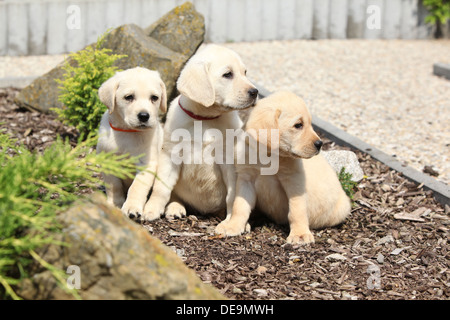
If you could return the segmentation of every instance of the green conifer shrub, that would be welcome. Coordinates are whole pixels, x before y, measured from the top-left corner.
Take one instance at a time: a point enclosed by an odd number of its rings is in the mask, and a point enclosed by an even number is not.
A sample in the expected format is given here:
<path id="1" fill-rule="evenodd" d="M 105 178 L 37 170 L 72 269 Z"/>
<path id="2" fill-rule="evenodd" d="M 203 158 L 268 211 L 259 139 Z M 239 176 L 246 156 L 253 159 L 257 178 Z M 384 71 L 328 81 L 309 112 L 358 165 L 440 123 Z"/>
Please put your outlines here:
<path id="1" fill-rule="evenodd" d="M 91 45 L 80 51 L 69 55 L 68 61 L 63 68 L 65 72 L 62 80 L 57 80 L 60 85 L 60 94 L 58 100 L 63 104 L 63 108 L 52 108 L 61 121 L 78 129 L 82 137 L 86 137 L 90 132 L 97 132 L 102 115 L 106 111 L 106 107 L 99 99 L 98 94 L 98 90 L 102 83 L 114 75 L 118 69 L 113 65 L 115 61 L 127 56 L 123 55 L 111 54 L 112 50 L 106 48 L 100 49 L 106 33 L 98 39 L 96 45 Z"/>
<path id="2" fill-rule="evenodd" d="M 93 148 L 96 142 L 96 137 L 92 135 L 88 136 L 84 142 L 79 142 L 76 147 L 72 148 L 68 141 L 58 138 L 55 143 L 41 154 L 31 152 L 22 146 L 17 146 L 16 142 L 0 131 L 0 290 L 0 299 L 5 298 L 21 299 L 14 291 L 14 286 L 18 284 L 22 279 L 30 276 L 27 271 L 27 266 L 34 260 L 50 271 L 63 289 L 79 298 L 76 292 L 68 289 L 64 282 L 67 276 L 63 270 L 59 270 L 42 260 L 36 252 L 36 249 L 55 242 L 54 235 L 60 232 L 61 228 L 56 221 L 57 214 L 66 210 L 76 200 L 82 197 L 79 189 L 86 188 L 96 189 L 101 183 L 97 173 L 113 174 L 119 177 L 133 177 L 138 157 L 129 158 L 125 155 L 118 155 L 111 153 L 104 153 L 96 154 Z"/>

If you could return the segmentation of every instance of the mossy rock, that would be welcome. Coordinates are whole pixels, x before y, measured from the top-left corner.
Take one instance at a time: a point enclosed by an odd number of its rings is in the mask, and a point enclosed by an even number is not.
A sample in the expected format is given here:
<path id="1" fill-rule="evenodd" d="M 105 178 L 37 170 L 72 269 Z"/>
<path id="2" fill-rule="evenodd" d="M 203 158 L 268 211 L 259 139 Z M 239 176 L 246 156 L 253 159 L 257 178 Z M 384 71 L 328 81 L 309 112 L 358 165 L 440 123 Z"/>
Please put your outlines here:
<path id="1" fill-rule="evenodd" d="M 194 9 L 194 5 L 190 2 L 185 2 L 185 3 L 175 8 L 149 27 L 144 30 L 146 34 L 156 40 L 161 44 L 174 51 L 189 57 L 193 55 L 204 40 L 205 32 L 205 28 L 204 17 Z"/>
<path id="2" fill-rule="evenodd" d="M 120 210 L 109 205 L 102 194 L 96 194 L 89 200 L 76 205 L 59 216 L 59 221 L 63 228 L 63 232 L 55 236 L 55 240 L 66 242 L 68 246 L 52 245 L 38 252 L 42 259 L 65 271 L 69 266 L 78 266 L 80 271 L 80 280 L 81 288 L 78 292 L 82 299 L 112 299 L 116 300 L 135 299 L 226 299 L 219 291 L 208 284 L 204 284 L 193 271 L 187 267 L 175 252 L 150 235 L 146 229 L 123 216 Z M 23 299 L 75 299 L 60 288 L 48 270 L 36 266 L 32 273 L 32 277 L 23 281 L 17 292 Z"/>

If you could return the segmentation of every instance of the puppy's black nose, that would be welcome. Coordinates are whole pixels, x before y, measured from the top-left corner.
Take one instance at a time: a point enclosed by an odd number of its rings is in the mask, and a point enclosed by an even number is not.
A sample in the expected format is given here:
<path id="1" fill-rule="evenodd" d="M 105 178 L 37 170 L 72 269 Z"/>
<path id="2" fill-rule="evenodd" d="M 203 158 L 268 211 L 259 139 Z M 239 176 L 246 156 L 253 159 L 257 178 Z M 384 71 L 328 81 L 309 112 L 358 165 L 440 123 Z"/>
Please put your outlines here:
<path id="1" fill-rule="evenodd" d="M 248 93 L 251 99 L 252 97 L 253 99 L 257 98 L 258 92 L 259 91 L 255 88 L 253 88 L 249 90 Z"/>
<path id="2" fill-rule="evenodd" d="M 139 121 L 144 122 L 148 121 L 150 117 L 149 113 L 145 112 L 140 112 L 140 114 L 139 112 L 137 116 L 139 120 Z"/>
<path id="3" fill-rule="evenodd" d="M 321 148 L 323 144 L 324 143 L 320 140 L 318 140 L 314 142 L 314 144 L 317 150 L 320 151 Z"/>

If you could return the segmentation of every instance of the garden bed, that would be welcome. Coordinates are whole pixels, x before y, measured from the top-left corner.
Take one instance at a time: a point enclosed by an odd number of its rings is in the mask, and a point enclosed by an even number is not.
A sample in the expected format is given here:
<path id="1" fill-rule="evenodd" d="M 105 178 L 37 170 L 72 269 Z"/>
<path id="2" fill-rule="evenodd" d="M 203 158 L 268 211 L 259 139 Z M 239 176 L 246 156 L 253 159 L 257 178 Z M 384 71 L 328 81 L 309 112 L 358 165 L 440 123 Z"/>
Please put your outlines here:
<path id="1" fill-rule="evenodd" d="M 448 299 L 450 295 L 450 254 L 448 246 L 449 210 L 436 202 L 431 193 L 364 153 L 355 151 L 366 176 L 358 185 L 352 214 L 341 226 L 313 231 L 317 243 L 306 246 L 296 246 L 285 243 L 289 231 L 287 226 L 279 226 L 256 214 L 251 217 L 252 232 L 241 236 L 225 238 L 214 235 L 214 227 L 220 222 L 220 218 L 189 215 L 185 218 L 171 221 L 163 219 L 144 225 L 150 233 L 175 250 L 188 266 L 194 270 L 202 280 L 216 287 L 226 296 L 234 299 Z M 31 150 L 39 152 L 48 147 L 58 135 L 68 138 L 72 144 L 76 144 L 77 132 L 61 123 L 52 116 L 20 109 L 13 102 L 17 89 L 0 89 L 0 127 Z M 327 139 L 324 149 L 343 149 Z"/>

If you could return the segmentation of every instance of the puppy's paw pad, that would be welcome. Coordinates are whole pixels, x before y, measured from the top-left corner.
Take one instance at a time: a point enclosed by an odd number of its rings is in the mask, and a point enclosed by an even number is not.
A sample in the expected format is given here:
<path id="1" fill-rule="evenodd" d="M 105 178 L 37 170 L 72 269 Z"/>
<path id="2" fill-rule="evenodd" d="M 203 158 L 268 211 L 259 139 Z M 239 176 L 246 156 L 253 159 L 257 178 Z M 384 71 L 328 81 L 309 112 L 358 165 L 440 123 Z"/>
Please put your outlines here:
<path id="1" fill-rule="evenodd" d="M 186 210 L 184 206 L 178 203 L 170 203 L 167 207 L 165 213 L 166 218 L 169 219 L 181 218 L 186 216 Z"/>
<path id="2" fill-rule="evenodd" d="M 164 207 L 166 206 L 150 203 L 149 201 L 144 207 L 144 208 L 142 216 L 142 221 L 152 221 L 161 218 L 161 217 L 164 213 Z"/>
<path id="3" fill-rule="evenodd" d="M 155 212 L 152 211 L 148 212 L 144 212 L 141 217 L 142 221 L 152 221 L 160 218 L 162 214 Z"/>
<path id="4" fill-rule="evenodd" d="M 123 214 L 131 219 L 136 219 L 140 218 L 143 208 L 129 204 L 126 201 L 125 203 L 122 207 L 121 210 Z"/>
<path id="5" fill-rule="evenodd" d="M 215 233 L 227 236 L 235 236 L 243 234 L 247 229 L 247 225 L 248 226 L 248 230 L 250 230 L 250 225 L 248 224 L 242 227 L 233 223 L 229 223 L 231 222 L 229 220 L 225 220 L 220 223 L 215 229 Z"/>
<path id="6" fill-rule="evenodd" d="M 290 234 L 287 239 L 287 243 L 294 244 L 299 244 L 303 245 L 310 244 L 314 243 L 314 237 L 312 233 L 306 233 L 304 234 L 299 235 L 295 234 Z"/>

